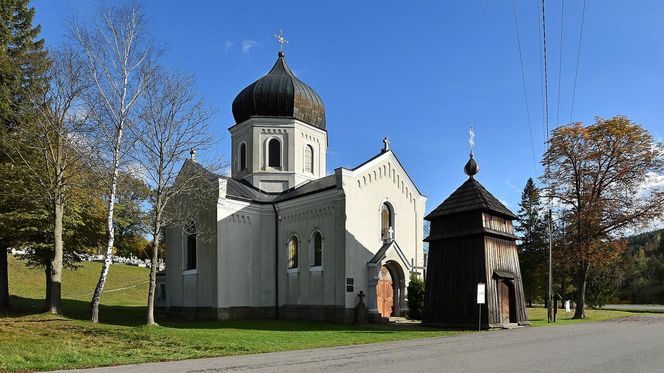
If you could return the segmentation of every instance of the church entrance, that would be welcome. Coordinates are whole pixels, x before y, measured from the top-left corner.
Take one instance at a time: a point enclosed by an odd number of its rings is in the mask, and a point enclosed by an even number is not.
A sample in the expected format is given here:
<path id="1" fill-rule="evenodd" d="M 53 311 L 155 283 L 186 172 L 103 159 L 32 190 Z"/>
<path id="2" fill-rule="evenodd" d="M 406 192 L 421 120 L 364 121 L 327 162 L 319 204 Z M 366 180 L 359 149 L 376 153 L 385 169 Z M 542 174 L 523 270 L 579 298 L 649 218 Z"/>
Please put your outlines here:
<path id="1" fill-rule="evenodd" d="M 500 305 L 501 323 L 505 325 L 516 321 L 516 310 L 515 303 L 514 286 L 512 282 L 508 279 L 498 279 L 498 289 Z"/>
<path id="2" fill-rule="evenodd" d="M 376 286 L 377 304 L 378 311 L 381 317 L 388 318 L 393 314 L 394 294 L 392 277 L 389 270 L 383 265 L 380 270 L 379 279 Z"/>

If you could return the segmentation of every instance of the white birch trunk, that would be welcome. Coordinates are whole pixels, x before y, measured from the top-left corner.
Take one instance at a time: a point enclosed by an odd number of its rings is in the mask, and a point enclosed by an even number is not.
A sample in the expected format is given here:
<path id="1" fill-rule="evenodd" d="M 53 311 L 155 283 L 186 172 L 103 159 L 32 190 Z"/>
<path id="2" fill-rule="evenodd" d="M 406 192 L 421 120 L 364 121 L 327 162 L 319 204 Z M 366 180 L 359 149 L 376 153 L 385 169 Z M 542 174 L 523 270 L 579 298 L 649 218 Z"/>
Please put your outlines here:
<path id="1" fill-rule="evenodd" d="M 113 170 L 108 205 L 107 223 L 108 235 L 107 247 L 101 273 L 91 301 L 91 321 L 95 323 L 99 322 L 99 305 L 112 261 L 112 256 L 114 241 L 114 208 L 117 192 L 117 184 L 119 173 L 120 149 L 123 132 L 123 127 L 121 124 L 117 134 L 117 140 L 115 145 L 113 163 Z"/>

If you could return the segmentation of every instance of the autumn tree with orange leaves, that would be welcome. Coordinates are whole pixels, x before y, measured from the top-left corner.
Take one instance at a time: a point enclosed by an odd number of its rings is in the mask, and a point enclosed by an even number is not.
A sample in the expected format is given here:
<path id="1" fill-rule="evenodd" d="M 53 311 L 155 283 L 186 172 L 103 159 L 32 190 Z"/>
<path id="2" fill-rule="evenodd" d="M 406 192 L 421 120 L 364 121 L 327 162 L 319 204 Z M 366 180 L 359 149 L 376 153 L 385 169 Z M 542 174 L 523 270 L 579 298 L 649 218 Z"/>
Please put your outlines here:
<path id="1" fill-rule="evenodd" d="M 565 265 L 573 271 L 577 292 L 574 318 L 585 318 L 586 285 L 590 271 L 610 263 L 621 254 L 626 245 L 620 238 L 628 230 L 647 225 L 664 214 L 664 190 L 648 187 L 648 181 L 661 175 L 664 170 L 664 148 L 661 143 L 657 143 L 645 129 L 623 116 L 617 116 L 607 120 L 598 117 L 593 125 L 583 126 L 582 122 L 555 128 L 549 141 L 549 150 L 545 153 L 542 163 L 547 171 L 543 180 L 546 186 L 544 193 L 551 197 L 559 217 L 563 220 L 567 244 L 562 255 Z"/>

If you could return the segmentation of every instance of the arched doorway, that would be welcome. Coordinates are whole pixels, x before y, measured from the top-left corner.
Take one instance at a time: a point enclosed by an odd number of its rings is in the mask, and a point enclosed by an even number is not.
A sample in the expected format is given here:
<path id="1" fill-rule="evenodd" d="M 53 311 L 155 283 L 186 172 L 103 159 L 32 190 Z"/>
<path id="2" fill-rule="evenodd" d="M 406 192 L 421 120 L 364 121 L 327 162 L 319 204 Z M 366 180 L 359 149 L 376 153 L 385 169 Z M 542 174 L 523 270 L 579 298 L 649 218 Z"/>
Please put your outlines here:
<path id="1" fill-rule="evenodd" d="M 381 317 L 388 318 L 392 316 L 402 316 L 402 309 L 405 305 L 405 276 L 401 266 L 393 260 L 389 260 L 381 267 L 376 288 L 376 301 L 378 312 Z"/>
<path id="2" fill-rule="evenodd" d="M 394 303 L 394 294 L 392 277 L 389 270 L 383 265 L 380 270 L 378 283 L 377 283 L 376 287 L 377 305 L 378 311 L 381 317 L 388 318 L 392 315 Z"/>

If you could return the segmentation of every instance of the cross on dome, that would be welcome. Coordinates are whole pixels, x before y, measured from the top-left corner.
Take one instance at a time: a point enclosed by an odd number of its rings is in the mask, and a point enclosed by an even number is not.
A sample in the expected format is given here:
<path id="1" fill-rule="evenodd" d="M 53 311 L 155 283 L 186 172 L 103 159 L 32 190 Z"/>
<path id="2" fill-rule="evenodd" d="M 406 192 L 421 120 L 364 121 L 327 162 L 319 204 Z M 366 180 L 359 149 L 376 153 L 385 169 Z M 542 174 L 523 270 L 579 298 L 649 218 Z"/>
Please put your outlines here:
<path id="1" fill-rule="evenodd" d="M 277 35 L 278 34 L 274 34 L 274 36 L 277 40 L 280 45 L 280 53 L 283 54 L 283 48 L 284 44 L 288 44 L 288 40 L 285 39 L 283 34 L 283 30 L 280 29 L 280 33 Z"/>

